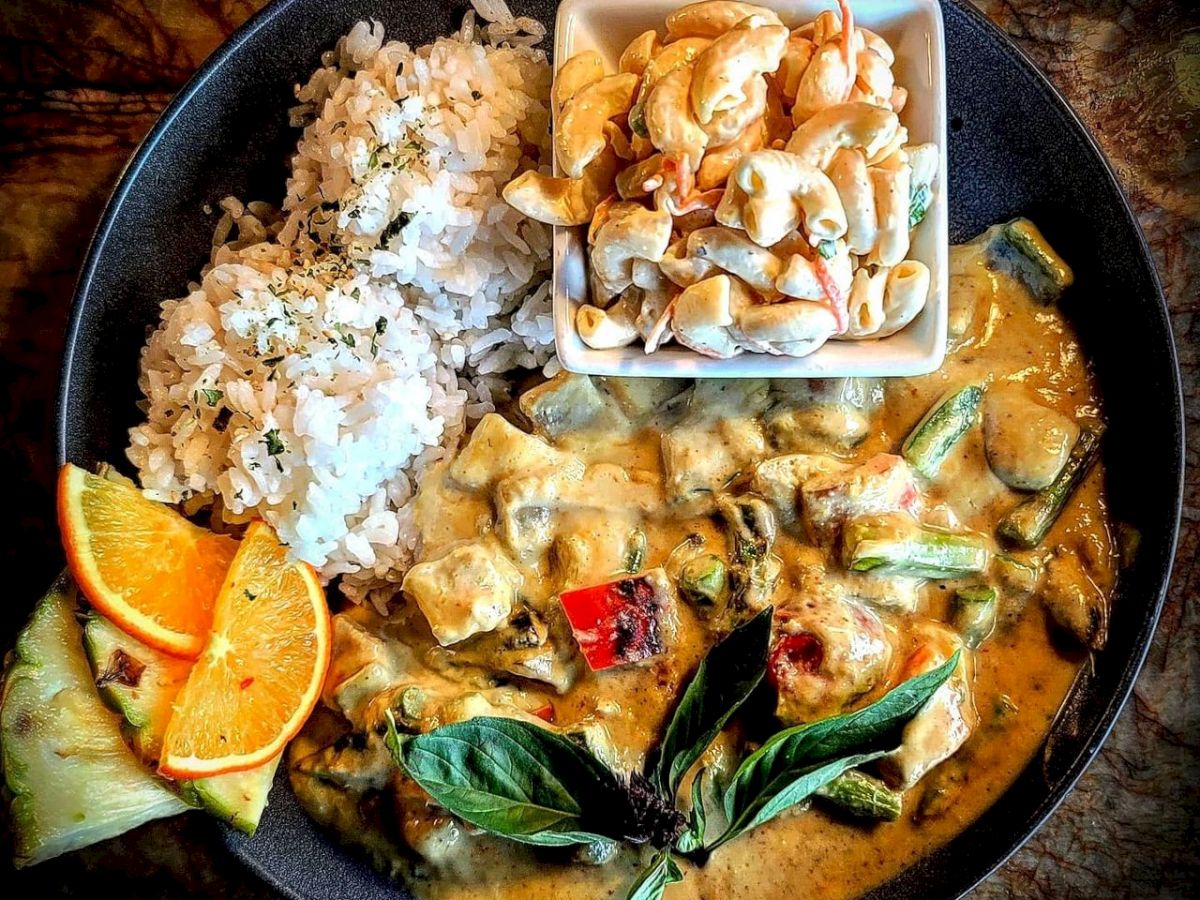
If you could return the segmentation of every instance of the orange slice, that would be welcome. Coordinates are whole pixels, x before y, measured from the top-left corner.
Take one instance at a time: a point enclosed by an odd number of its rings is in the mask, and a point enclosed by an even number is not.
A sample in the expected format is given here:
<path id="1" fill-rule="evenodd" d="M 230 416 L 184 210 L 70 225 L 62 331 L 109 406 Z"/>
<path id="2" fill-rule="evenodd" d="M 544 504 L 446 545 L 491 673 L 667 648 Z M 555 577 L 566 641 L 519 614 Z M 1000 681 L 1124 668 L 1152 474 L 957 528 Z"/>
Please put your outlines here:
<path id="1" fill-rule="evenodd" d="M 68 463 L 60 472 L 58 488 L 58 517 L 70 570 L 89 601 L 125 632 L 164 652 L 193 659 L 202 651 L 211 627 L 214 602 L 237 547 L 237 540 L 197 527 L 168 506 L 146 499 L 136 487 L 97 476 Z"/>
<path id="2" fill-rule="evenodd" d="M 330 619 L 323 589 L 309 565 L 288 559 L 287 549 L 264 522 L 256 521 L 248 529 L 217 598 L 211 637 L 179 694 L 166 733 L 158 770 L 177 779 L 192 779 L 259 767 L 278 755 L 303 724 L 318 701 L 330 659 Z"/>

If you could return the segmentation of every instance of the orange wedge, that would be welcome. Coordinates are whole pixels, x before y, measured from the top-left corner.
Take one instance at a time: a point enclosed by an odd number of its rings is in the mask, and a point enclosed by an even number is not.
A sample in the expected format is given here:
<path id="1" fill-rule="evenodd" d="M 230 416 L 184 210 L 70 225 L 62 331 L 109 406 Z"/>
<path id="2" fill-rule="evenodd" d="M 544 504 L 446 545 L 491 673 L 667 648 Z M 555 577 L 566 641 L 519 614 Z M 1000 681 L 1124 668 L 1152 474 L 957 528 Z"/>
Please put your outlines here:
<path id="1" fill-rule="evenodd" d="M 167 727 L 158 770 L 176 779 L 193 779 L 259 767 L 278 755 L 301 727 L 319 699 L 330 657 L 330 619 L 324 592 L 311 567 L 292 560 L 269 526 L 259 520 L 251 525 L 241 543 L 216 602 L 211 637 L 176 700 L 174 713 Z"/>
<path id="2" fill-rule="evenodd" d="M 60 472 L 58 488 L 58 517 L 70 570 L 89 601 L 125 632 L 164 652 L 186 658 L 198 657 L 211 629 L 214 601 L 239 544 L 228 536 L 214 534 L 189 522 L 170 507 L 147 499 L 131 484 L 115 482 L 67 463 Z"/>

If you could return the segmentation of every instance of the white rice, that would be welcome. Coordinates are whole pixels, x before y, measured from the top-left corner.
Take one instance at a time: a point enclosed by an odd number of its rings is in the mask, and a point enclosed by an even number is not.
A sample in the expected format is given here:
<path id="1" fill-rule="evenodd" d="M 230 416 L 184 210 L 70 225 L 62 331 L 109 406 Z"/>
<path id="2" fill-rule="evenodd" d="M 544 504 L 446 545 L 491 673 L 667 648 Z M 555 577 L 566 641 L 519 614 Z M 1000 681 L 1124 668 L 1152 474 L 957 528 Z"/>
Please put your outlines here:
<path id="1" fill-rule="evenodd" d="M 140 381 L 147 421 L 131 430 L 129 450 L 147 496 L 169 502 L 213 503 L 227 520 L 265 517 L 295 552 L 328 579 L 341 575 L 343 592 L 383 603 L 411 560 L 415 537 L 409 505 L 422 471 L 454 449 L 469 422 L 492 410 L 514 367 L 555 369 L 549 293 L 550 229 L 515 212 L 498 196 L 504 184 L 523 169 L 549 165 L 549 70 L 543 52 L 531 48 L 545 33 L 537 22 L 513 18 L 501 0 L 480 0 L 476 5 L 489 21 L 479 28 L 471 12 L 459 34 L 413 50 L 401 42 L 384 42 L 381 24 L 360 22 L 328 53 L 308 83 L 298 88 L 293 118 L 305 127 L 292 163 L 283 210 L 225 200 L 210 264 L 186 297 L 163 302 L 161 322 L 142 353 Z"/>

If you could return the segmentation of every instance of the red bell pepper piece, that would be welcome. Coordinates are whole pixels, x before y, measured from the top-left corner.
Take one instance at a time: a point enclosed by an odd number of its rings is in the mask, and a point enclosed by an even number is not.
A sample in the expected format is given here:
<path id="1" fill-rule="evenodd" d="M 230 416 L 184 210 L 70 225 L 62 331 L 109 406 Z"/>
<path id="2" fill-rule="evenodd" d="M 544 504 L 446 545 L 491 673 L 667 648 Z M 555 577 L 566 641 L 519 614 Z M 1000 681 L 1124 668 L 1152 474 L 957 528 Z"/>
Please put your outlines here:
<path id="1" fill-rule="evenodd" d="M 659 569 L 638 576 L 562 593 L 559 599 L 583 656 L 593 671 L 600 671 L 617 666 L 639 662 L 662 653 L 665 649 L 661 633 L 661 617 L 668 598 L 665 575 Z"/>
<path id="2" fill-rule="evenodd" d="M 803 674 L 811 675 L 818 672 L 824 660 L 824 644 L 816 635 L 806 632 L 783 635 L 771 650 L 768 668 L 768 679 L 778 690 L 798 675 Z"/>

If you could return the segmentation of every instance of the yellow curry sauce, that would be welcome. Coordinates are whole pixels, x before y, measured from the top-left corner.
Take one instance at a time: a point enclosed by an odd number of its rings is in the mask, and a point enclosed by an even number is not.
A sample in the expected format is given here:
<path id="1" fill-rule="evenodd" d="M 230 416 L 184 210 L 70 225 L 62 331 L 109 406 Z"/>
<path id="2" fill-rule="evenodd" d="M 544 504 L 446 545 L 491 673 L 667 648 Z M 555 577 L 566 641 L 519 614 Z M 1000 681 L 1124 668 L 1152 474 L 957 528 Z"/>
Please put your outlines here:
<path id="1" fill-rule="evenodd" d="M 670 446 L 683 434 L 697 451 L 738 459 L 734 482 L 763 460 L 789 453 L 821 455 L 849 465 L 897 452 L 908 433 L 947 390 L 978 382 L 991 394 L 1019 387 L 1025 397 L 1083 427 L 1100 426 L 1099 401 L 1077 340 L 1057 309 L 1036 302 L 1021 277 L 988 255 L 989 234 L 952 252 L 950 353 L 939 372 L 916 378 L 806 386 L 733 382 L 697 387 L 595 380 L 602 407 L 577 428 L 570 421 L 576 393 L 564 393 L 550 444 L 588 468 L 572 501 L 556 508 L 549 526 L 553 541 L 525 554 L 507 550 L 520 570 L 522 599 L 545 621 L 541 636 L 553 658 L 517 654 L 530 677 L 515 675 L 511 650 L 486 629 L 443 648 L 415 602 L 399 602 L 386 620 L 370 607 L 353 607 L 335 617 L 335 655 L 322 708 L 289 751 L 293 786 L 307 810 L 347 841 L 368 849 L 377 865 L 405 878 L 419 896 L 449 900 L 622 897 L 650 855 L 627 847 L 602 865 L 579 861 L 568 851 L 537 851 L 468 830 L 425 802 L 419 789 L 396 773 L 377 734 L 382 708 L 408 702 L 407 685 L 419 685 L 418 731 L 481 714 L 543 717 L 552 706 L 554 727 L 603 736 L 599 753 L 617 768 L 639 769 L 659 737 L 682 684 L 719 635 L 702 611 L 677 598 L 664 625 L 666 652 L 643 663 L 592 673 L 581 661 L 556 605 L 558 592 L 613 579 L 632 528 L 647 535 L 644 570 L 661 566 L 677 578 L 681 547 L 728 555 L 728 540 L 704 490 L 689 494 Z M 850 819 L 819 801 L 794 810 L 719 849 L 701 869 L 684 862 L 685 881 L 666 892 L 673 898 L 855 896 L 881 883 L 963 829 L 1000 795 L 1034 756 L 1074 680 L 1085 651 L 1055 636 L 1055 605 L 1066 585 L 1073 600 L 1094 605 L 1096 630 L 1076 637 L 1097 647 L 1103 641 L 1103 608 L 1116 580 L 1116 562 L 1104 506 L 1101 468 L 1095 465 L 1038 548 L 1017 555 L 1043 572 L 1035 589 L 1001 594 L 998 626 L 976 650 L 968 650 L 970 738 L 906 791 L 899 821 L 874 824 Z M 902 680 L 901 666 L 929 620 L 950 620 L 954 584 L 837 573 L 837 552 L 816 546 L 803 521 L 783 507 L 773 553 L 783 565 L 778 584 L 767 600 L 784 610 L 809 588 L 806 573 L 819 572 L 879 619 L 894 649 L 874 684 L 828 714 L 866 704 Z M 1004 552 L 992 537 L 998 520 L 1023 497 L 992 473 L 1005 448 L 985 447 L 985 428 L 976 425 L 956 444 L 933 480 L 921 483 L 926 520 L 987 536 L 994 552 Z M 417 506 L 418 562 L 434 561 L 468 541 L 499 547 L 495 482 L 478 466 L 468 475 L 470 443 L 459 459 L 426 475 Z M 720 776 L 746 752 L 739 729 L 730 729 L 702 760 Z M 501 468 L 511 456 L 499 443 L 475 459 Z"/>

